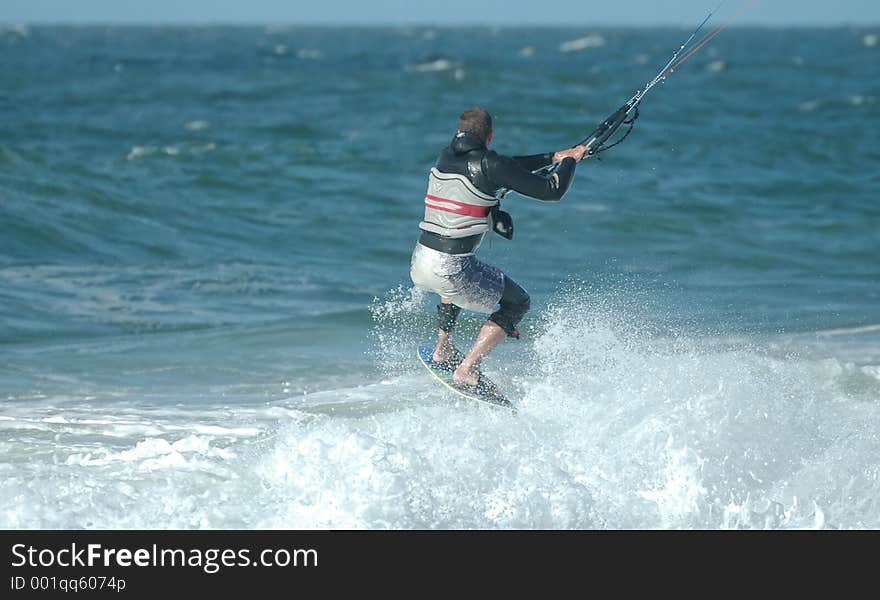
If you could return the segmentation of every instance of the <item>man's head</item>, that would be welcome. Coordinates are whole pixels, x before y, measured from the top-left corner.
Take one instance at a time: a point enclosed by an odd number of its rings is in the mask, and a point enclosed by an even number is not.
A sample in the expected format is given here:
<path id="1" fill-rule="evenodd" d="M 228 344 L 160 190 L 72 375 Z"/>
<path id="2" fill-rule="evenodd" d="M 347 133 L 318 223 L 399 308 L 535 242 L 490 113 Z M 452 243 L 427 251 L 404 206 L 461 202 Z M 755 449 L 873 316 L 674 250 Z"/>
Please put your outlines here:
<path id="1" fill-rule="evenodd" d="M 459 131 L 473 134 L 481 140 L 487 145 L 492 141 L 493 135 L 492 118 L 489 112 L 485 109 L 481 107 L 475 107 L 465 110 L 460 116 Z"/>

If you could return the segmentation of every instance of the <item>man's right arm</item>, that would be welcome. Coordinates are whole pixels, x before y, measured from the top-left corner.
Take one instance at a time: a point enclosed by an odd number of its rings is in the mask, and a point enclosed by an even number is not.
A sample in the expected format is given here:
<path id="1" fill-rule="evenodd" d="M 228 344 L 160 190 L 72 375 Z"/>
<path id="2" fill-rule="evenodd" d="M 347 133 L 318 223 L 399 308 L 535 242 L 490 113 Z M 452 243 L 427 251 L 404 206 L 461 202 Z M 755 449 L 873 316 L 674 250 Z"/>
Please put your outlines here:
<path id="1" fill-rule="evenodd" d="M 524 169 L 528 171 L 534 171 L 550 165 L 553 161 L 554 153 L 552 152 L 551 152 L 541 154 L 520 156 L 512 156 L 511 158 Z"/>
<path id="2" fill-rule="evenodd" d="M 576 162 L 572 157 L 564 157 L 553 175 L 549 176 L 538 175 L 526 170 L 513 158 L 490 152 L 486 157 L 488 170 L 487 174 L 494 184 L 500 187 L 506 188 L 532 198 L 548 201 L 559 201 L 567 191 L 573 178 Z"/>

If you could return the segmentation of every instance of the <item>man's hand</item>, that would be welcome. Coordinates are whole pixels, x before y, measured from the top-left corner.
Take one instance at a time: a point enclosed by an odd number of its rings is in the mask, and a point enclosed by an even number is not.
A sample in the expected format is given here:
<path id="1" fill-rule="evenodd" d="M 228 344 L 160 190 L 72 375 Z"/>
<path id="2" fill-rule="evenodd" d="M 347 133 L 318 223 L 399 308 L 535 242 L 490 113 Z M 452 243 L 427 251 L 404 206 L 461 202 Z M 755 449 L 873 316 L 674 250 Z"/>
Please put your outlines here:
<path id="1" fill-rule="evenodd" d="M 555 152 L 553 156 L 553 162 L 556 163 L 560 162 L 566 157 L 570 157 L 576 161 L 579 161 L 588 156 L 589 146 L 579 145 L 572 148 Z"/>

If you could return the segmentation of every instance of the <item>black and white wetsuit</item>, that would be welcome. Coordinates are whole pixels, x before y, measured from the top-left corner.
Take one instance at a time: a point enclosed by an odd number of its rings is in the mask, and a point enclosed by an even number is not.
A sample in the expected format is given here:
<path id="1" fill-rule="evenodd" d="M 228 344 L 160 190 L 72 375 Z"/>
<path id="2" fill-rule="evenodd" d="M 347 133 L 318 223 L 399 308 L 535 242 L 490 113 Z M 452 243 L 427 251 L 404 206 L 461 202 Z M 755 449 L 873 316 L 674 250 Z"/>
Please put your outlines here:
<path id="1" fill-rule="evenodd" d="M 538 175 L 531 172 L 552 163 L 552 153 L 526 156 L 508 157 L 489 150 L 479 138 L 469 133 L 457 133 L 450 145 L 443 150 L 431 171 L 425 201 L 425 214 L 420 226 L 421 234 L 412 256 L 410 277 L 417 287 L 450 299 L 454 305 L 472 311 L 493 314 L 489 317 L 513 336 L 518 322 L 529 308 L 528 294 L 500 270 L 478 260 L 475 254 L 485 234 L 493 230 L 492 215 L 503 190 L 511 190 L 532 198 L 547 201 L 559 201 L 570 187 L 577 162 L 566 157 L 557 169 L 558 185 L 551 177 Z"/>

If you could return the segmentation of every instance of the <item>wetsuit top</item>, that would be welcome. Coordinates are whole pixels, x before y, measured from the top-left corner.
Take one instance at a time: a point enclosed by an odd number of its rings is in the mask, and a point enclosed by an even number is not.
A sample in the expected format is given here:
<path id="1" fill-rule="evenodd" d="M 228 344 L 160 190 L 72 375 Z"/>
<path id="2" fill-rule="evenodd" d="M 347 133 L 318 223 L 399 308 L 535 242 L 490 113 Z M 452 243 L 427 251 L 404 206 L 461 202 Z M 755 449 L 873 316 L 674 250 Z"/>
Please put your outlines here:
<path id="1" fill-rule="evenodd" d="M 421 229 L 446 237 L 459 238 L 483 233 L 491 229 L 491 209 L 498 204 L 498 195 L 508 189 L 539 200 L 552 201 L 561 199 L 568 189 L 573 178 L 576 162 L 567 156 L 556 170 L 559 180 L 557 186 L 551 177 L 535 174 L 531 172 L 552 163 L 552 153 L 512 157 L 501 155 L 491 150 L 475 135 L 468 133 L 457 133 L 451 144 L 442 151 L 431 171 L 425 202 L 425 218 L 420 224 Z"/>

